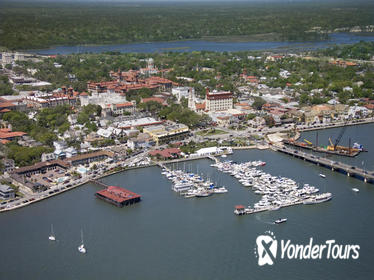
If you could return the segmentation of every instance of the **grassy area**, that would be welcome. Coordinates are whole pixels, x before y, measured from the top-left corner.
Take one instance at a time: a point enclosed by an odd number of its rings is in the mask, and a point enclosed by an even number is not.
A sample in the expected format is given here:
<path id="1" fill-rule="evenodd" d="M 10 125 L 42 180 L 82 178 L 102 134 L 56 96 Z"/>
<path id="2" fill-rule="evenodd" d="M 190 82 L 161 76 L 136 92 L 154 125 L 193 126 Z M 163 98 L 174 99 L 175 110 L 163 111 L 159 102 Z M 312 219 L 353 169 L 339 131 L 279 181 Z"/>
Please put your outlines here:
<path id="1" fill-rule="evenodd" d="M 196 133 L 197 135 L 204 136 L 210 136 L 224 134 L 228 133 L 222 130 L 216 129 L 206 129 L 208 130 L 203 130 Z"/>

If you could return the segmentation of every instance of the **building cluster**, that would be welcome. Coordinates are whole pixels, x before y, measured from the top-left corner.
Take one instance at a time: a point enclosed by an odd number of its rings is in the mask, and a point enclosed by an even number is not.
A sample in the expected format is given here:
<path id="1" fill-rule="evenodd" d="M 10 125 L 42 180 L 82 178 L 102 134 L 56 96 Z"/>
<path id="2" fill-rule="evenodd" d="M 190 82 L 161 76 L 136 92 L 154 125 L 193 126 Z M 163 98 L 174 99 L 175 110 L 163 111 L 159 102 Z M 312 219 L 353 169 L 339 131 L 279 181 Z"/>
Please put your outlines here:
<path id="1" fill-rule="evenodd" d="M 180 85 L 162 76 L 167 70 L 160 70 L 154 66 L 154 59 L 146 59 L 147 66 L 138 70 L 120 71 L 110 71 L 111 81 L 87 82 L 87 91 L 79 92 L 70 87 L 62 87 L 50 92 L 38 91 L 22 92 L 17 96 L 1 96 L 0 101 L 0 116 L 11 111 L 22 111 L 28 113 L 29 119 L 34 119 L 37 111 L 62 105 L 67 105 L 74 109 L 68 117 L 70 126 L 62 135 L 55 131 L 59 139 L 53 142 L 53 151 L 43 154 L 40 162 L 33 165 L 17 168 L 13 160 L 3 159 L 4 171 L 10 174 L 13 180 L 35 191 L 44 190 L 60 180 L 68 181 L 68 175 L 73 169 L 75 173 L 83 174 L 95 164 L 102 161 L 125 160 L 129 155 L 147 149 L 150 157 L 164 160 L 177 158 L 183 155 L 179 148 L 164 148 L 159 146 L 181 143 L 191 135 L 190 128 L 183 124 L 160 119 L 154 114 L 142 111 L 143 103 L 150 106 L 154 103 L 166 106 L 175 100 L 180 103 L 187 101 L 188 108 L 199 114 L 206 114 L 211 118 L 210 125 L 233 128 L 238 128 L 242 125 L 254 128 L 262 128 L 269 124 L 277 126 L 298 123 L 329 123 L 336 120 L 344 120 L 367 117 L 373 113 L 374 101 L 363 98 L 351 100 L 355 105 L 341 105 L 335 95 L 325 104 L 301 107 L 298 102 L 300 94 L 290 82 L 283 88 L 270 88 L 268 81 L 279 79 L 286 79 L 293 74 L 288 70 L 280 69 L 277 77 L 271 77 L 248 75 L 245 68 L 238 76 L 240 83 L 235 92 L 221 90 L 223 86 L 218 84 L 216 89 L 211 89 L 202 81 L 196 81 L 206 88 L 205 94 L 198 97 L 193 87 Z M 13 130 L 9 123 L 1 121 L 0 144 L 6 144 L 14 140 L 21 146 L 34 147 L 41 145 L 24 132 Z M 77 122 L 81 107 L 91 104 L 101 106 L 101 115 L 89 118 L 97 129 L 88 129 L 84 124 Z M 11 82 L 15 85 L 39 83 L 35 79 L 10 75 Z M 3 54 L 1 62 L 7 64 L 24 59 L 21 54 Z M 281 55 L 270 55 L 262 59 L 267 63 L 273 63 L 285 57 Z M 206 148 L 198 151 L 196 155 L 207 155 L 218 152 L 212 148 Z M 9 188 L 0 185 L 0 196 L 10 198 Z M 355 65 L 344 61 L 331 61 L 330 63 L 344 67 Z M 311 97 L 323 95 L 322 89 L 315 89 L 310 92 Z M 214 72 L 214 68 L 196 67 L 195 71 Z M 185 82 L 193 82 L 189 77 L 178 77 Z M 353 92 L 352 86 L 343 88 L 344 92 Z M 218 82 L 222 78 L 219 73 L 215 77 Z M 262 99 L 261 107 L 256 104 L 258 99 Z M 301 80 L 293 85 L 303 85 Z M 146 93 L 148 97 L 141 97 L 141 93 Z M 63 67 L 59 64 L 54 64 L 56 68 Z"/>

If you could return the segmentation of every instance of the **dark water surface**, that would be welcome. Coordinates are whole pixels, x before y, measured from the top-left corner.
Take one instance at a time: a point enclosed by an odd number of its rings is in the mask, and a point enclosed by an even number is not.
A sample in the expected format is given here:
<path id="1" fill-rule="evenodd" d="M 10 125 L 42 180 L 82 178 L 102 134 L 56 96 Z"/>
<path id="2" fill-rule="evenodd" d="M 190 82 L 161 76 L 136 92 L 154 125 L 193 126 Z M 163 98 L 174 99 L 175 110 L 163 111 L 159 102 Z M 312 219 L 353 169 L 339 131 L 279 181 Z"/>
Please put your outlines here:
<path id="1" fill-rule="evenodd" d="M 123 53 L 143 53 L 166 52 L 170 51 L 179 52 L 205 51 L 230 52 L 243 51 L 278 50 L 310 50 L 322 48 L 326 48 L 335 44 L 352 44 L 361 41 L 374 41 L 374 36 L 368 36 L 356 35 L 352 33 L 338 33 L 334 34 L 330 34 L 330 39 L 325 41 L 309 42 L 252 42 L 220 42 L 196 40 L 186 41 L 156 42 L 107 45 L 60 46 L 52 47 L 48 49 L 30 50 L 26 52 L 46 55 L 61 54 L 84 53 L 100 53 L 108 51 L 115 51 Z"/>
<path id="2" fill-rule="evenodd" d="M 198 170 L 228 188 L 228 193 L 205 198 L 182 199 L 171 190 L 171 183 L 161 174 L 161 170 L 157 167 L 126 171 L 103 179 L 106 183 L 127 188 L 142 195 L 142 202 L 126 208 L 118 208 L 95 198 L 94 194 L 100 187 L 88 184 L 58 196 L 21 209 L 0 215 L 0 279 L 47 279 L 232 279 L 370 279 L 374 272 L 372 261 L 374 254 L 374 244 L 372 240 L 374 233 L 374 186 L 282 154 L 270 151 L 249 150 L 235 152 L 230 158 L 236 161 L 263 160 L 268 163 L 263 169 L 271 174 L 290 177 L 301 183 L 308 183 L 333 193 L 334 197 L 330 202 L 317 205 L 301 205 L 263 213 L 239 217 L 233 214 L 235 204 L 252 204 L 260 198 L 250 190 L 242 186 L 236 179 L 213 168 L 210 160 L 201 160 L 179 164 L 180 168 Z M 317 244 L 333 238 L 339 244 L 359 244 L 361 248 L 359 260 L 276 260 L 275 265 L 259 267 L 254 252 L 256 237 L 268 230 L 272 230 L 278 239 L 291 239 L 292 243 L 307 244 L 312 236 Z M 358 141 L 373 149 L 374 125 L 347 128 L 347 134 L 356 135 Z M 80 229 L 83 229 L 85 242 L 88 252 L 85 256 L 76 251 L 80 241 Z M 53 222 L 57 240 L 54 244 L 47 239 Z M 279 217 L 288 217 L 288 222 L 277 226 L 271 223 Z M 366 158 L 367 164 L 373 166 L 374 162 L 370 152 L 361 156 Z M 351 187 L 359 187 L 360 193 L 353 193 Z M 322 172 L 327 175 L 325 180 L 317 175 Z"/>

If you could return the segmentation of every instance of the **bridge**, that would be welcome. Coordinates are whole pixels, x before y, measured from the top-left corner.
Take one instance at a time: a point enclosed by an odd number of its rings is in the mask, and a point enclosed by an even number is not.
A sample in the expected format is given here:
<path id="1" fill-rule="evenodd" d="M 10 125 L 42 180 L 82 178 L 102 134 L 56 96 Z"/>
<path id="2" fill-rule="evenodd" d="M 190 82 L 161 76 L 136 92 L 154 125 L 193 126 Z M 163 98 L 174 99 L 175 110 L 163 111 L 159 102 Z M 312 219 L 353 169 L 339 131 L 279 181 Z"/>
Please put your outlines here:
<path id="1" fill-rule="evenodd" d="M 347 164 L 311 154 L 299 151 L 292 148 L 287 147 L 283 146 L 277 146 L 273 145 L 272 149 L 292 156 L 315 164 L 346 175 L 363 181 L 366 183 L 374 184 L 374 171 L 365 170 L 361 168 L 353 166 Z"/>

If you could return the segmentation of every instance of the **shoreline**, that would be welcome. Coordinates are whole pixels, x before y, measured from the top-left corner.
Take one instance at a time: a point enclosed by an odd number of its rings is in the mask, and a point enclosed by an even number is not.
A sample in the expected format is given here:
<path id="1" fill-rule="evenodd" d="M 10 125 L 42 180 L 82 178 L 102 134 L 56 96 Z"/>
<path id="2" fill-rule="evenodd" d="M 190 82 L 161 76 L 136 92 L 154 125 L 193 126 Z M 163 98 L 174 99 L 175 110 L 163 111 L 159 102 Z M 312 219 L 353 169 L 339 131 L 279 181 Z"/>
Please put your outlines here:
<path id="1" fill-rule="evenodd" d="M 207 159 L 211 158 L 208 156 L 198 156 L 200 157 L 184 158 L 168 161 L 152 162 L 151 164 L 139 166 L 129 167 L 124 169 L 102 174 L 91 178 L 87 178 L 86 180 L 79 183 L 58 191 L 50 194 L 46 194 L 43 196 L 27 202 L 22 204 L 7 208 L 1 209 L 0 213 L 6 212 L 24 207 L 34 203 L 36 203 L 52 197 L 58 195 L 62 194 L 65 192 L 69 191 L 86 184 L 93 180 L 99 180 L 106 177 L 130 170 L 145 168 L 156 166 L 159 166 L 159 164 L 167 164 L 171 163 L 189 161 L 194 160 Z"/>
<path id="2" fill-rule="evenodd" d="M 90 177 L 83 181 L 79 183 L 58 191 L 50 194 L 46 194 L 43 196 L 27 202 L 12 207 L 1 209 L 0 213 L 6 212 L 24 207 L 29 205 L 60 194 L 86 184 L 93 180 L 97 180 L 113 175 L 130 170 L 158 166 L 165 164 L 195 160 L 206 159 L 211 159 L 216 156 L 221 156 L 221 154 L 216 155 L 207 155 L 188 158 L 182 158 L 173 160 L 165 161 L 151 161 L 151 163 L 147 165 L 138 166 L 130 167 L 123 169 L 98 175 L 94 177 Z M 318 130 L 328 129 L 340 127 L 347 126 L 361 125 L 374 123 L 374 118 L 366 119 L 362 121 L 345 123 L 340 123 L 332 125 L 321 127 L 316 127 L 300 129 L 297 130 L 297 134 L 295 138 L 299 138 L 302 134 L 299 132 Z M 244 150 L 257 149 L 262 150 L 271 148 L 265 145 L 252 145 L 254 146 L 230 147 L 234 150 Z"/>
<path id="3" fill-rule="evenodd" d="M 318 130 L 330 129 L 335 128 L 347 126 L 361 125 L 374 123 L 374 118 L 369 118 L 371 119 L 365 119 L 361 121 L 344 123 L 339 123 L 318 127 L 306 128 L 298 129 L 298 131 L 302 132 Z"/>

